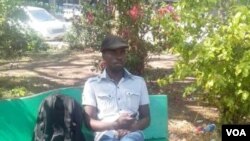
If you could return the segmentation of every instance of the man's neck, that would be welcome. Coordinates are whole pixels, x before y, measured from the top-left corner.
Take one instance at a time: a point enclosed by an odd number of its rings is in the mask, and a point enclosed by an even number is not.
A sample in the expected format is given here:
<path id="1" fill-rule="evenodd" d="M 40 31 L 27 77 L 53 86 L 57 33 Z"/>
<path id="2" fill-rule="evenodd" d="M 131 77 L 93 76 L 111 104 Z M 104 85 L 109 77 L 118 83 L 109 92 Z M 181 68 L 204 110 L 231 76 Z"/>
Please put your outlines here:
<path id="1" fill-rule="evenodd" d="M 117 85 L 123 76 L 124 74 L 124 69 L 123 69 L 120 71 L 114 71 L 107 68 L 107 73 L 112 80 L 114 80 Z"/>

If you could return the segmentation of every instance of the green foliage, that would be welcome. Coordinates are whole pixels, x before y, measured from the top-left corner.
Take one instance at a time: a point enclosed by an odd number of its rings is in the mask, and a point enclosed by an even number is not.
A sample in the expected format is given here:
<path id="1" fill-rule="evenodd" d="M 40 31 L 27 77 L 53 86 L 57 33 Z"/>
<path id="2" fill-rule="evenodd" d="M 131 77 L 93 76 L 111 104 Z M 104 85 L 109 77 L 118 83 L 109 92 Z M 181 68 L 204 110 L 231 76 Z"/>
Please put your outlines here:
<path id="1" fill-rule="evenodd" d="M 22 97 L 27 95 L 28 93 L 27 89 L 24 87 L 16 87 L 10 90 L 9 91 L 2 88 L 0 88 L 0 99 L 9 98 L 18 97 Z"/>
<path id="2" fill-rule="evenodd" d="M 18 12 L 18 5 L 20 5 L 22 1 L 22 0 L 13 1 L 7 0 L 1 0 L 0 5 L 0 14 L 1 12 L 0 19 L 0 39 L 1 37 L 0 46 L 0 58 L 9 59 L 14 59 L 21 56 L 25 55 L 26 51 L 31 51 L 35 49 L 40 49 L 40 48 L 45 46 L 45 45 L 41 39 L 33 32 L 28 30 L 23 29 L 21 26 L 16 23 L 17 19 L 24 18 L 23 15 Z"/>
<path id="3" fill-rule="evenodd" d="M 105 11 L 105 6 L 101 3 L 97 3 L 99 4 L 95 7 L 94 7 L 88 4 L 90 3 L 85 3 L 83 6 L 85 10 L 85 12 L 81 18 L 73 20 L 73 26 L 71 30 L 67 35 L 65 39 L 65 40 L 69 42 L 71 48 L 81 48 L 92 47 L 96 49 L 98 49 L 104 36 L 108 33 L 110 33 L 112 28 L 112 15 L 107 14 Z"/>
<path id="4" fill-rule="evenodd" d="M 18 28 L 13 26 L 9 26 L 9 25 L 10 24 L 4 23 L 1 28 L 0 30 L 1 30 L 3 34 L 0 34 L 1 41 L 0 42 L 0 58 L 5 59 L 15 59 L 17 58 L 25 55 L 27 51 L 33 51 L 38 50 L 45 49 L 46 45 L 45 44 L 36 34 L 31 31 L 26 31 L 20 32 L 21 27 Z"/>
<path id="5" fill-rule="evenodd" d="M 177 34 L 182 35 L 177 41 L 176 43 L 173 42 L 171 50 L 178 53 L 181 59 L 176 65 L 174 74 L 165 78 L 158 80 L 159 84 L 163 86 L 177 79 L 183 79 L 188 76 L 196 78 L 195 83 L 186 89 L 185 95 L 195 93 L 212 104 L 219 108 L 221 114 L 220 119 L 220 123 L 245 123 L 250 114 L 250 98 L 249 94 L 250 90 L 248 86 L 250 79 L 250 63 L 250 35 L 248 31 L 250 30 L 250 11 L 249 7 L 240 5 L 234 1 L 228 1 L 227 5 L 223 5 L 223 1 L 209 0 L 201 2 L 197 8 L 192 7 L 199 2 L 195 0 L 191 2 L 183 1 L 178 5 L 180 9 L 181 21 L 180 26 L 176 25 L 179 29 L 174 31 L 173 35 Z"/>

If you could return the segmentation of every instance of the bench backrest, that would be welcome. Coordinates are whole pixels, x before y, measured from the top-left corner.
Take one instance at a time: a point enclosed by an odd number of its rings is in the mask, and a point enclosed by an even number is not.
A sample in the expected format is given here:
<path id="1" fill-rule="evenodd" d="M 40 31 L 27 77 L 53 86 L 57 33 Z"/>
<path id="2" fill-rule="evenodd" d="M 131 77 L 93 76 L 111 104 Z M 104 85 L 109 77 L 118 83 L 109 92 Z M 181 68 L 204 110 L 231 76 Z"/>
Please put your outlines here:
<path id="1" fill-rule="evenodd" d="M 63 88 L 49 91 L 30 96 L 25 97 L 21 98 L 13 99 L 0 100 L 0 141 L 32 141 L 32 136 L 38 113 L 39 107 L 43 99 L 49 95 L 56 94 L 62 94 L 70 96 L 77 100 L 81 104 L 81 99 L 82 87 L 71 87 L 69 88 Z M 168 137 L 167 120 L 168 122 L 167 103 L 167 95 L 150 95 L 151 124 L 149 128 L 144 131 L 146 139 L 160 139 L 164 140 Z M 88 129 L 83 129 L 83 131 L 87 137 L 87 141 L 91 141 L 93 137 L 92 133 Z"/>

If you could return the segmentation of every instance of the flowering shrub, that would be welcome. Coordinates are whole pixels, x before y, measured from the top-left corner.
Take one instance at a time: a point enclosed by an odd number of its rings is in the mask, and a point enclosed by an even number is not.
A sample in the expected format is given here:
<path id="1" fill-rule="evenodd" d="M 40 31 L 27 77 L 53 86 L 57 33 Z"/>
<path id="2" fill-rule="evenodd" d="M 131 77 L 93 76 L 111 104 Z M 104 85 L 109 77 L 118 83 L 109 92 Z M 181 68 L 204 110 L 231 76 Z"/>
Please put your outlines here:
<path id="1" fill-rule="evenodd" d="M 76 48 L 80 49 L 88 47 L 91 47 L 95 49 L 98 49 L 105 34 L 110 33 L 112 28 L 112 23 L 113 13 L 109 13 L 112 8 L 106 8 L 106 6 L 99 4 L 94 7 L 90 5 L 86 2 L 83 7 L 84 7 L 86 12 L 85 13 L 81 18 L 74 22 L 73 23 L 73 27 L 69 33 L 67 34 L 66 39 L 69 43 L 71 48 Z"/>
<path id="2" fill-rule="evenodd" d="M 180 19 L 180 18 L 175 11 L 173 6 L 168 4 L 169 5 L 166 5 L 162 7 L 160 7 L 157 11 L 158 15 L 163 18 L 166 14 L 169 14 L 172 18 L 174 21 L 179 21 Z"/>
<path id="3" fill-rule="evenodd" d="M 133 5 L 131 9 L 129 9 L 128 14 L 132 21 L 136 22 L 138 19 L 139 18 L 143 16 L 143 12 L 141 8 L 140 9 L 140 5 Z"/>
<path id="4" fill-rule="evenodd" d="M 98 48 L 100 44 L 101 40 L 107 34 L 116 34 L 128 40 L 130 47 L 128 55 L 127 68 L 132 72 L 136 74 L 142 75 L 144 71 L 144 66 L 147 56 L 148 52 L 156 50 L 157 49 L 153 48 L 151 43 L 146 42 L 143 38 L 146 33 L 150 30 L 150 22 L 153 10 L 149 4 L 145 4 L 143 0 L 127 0 L 125 1 L 121 0 L 112 1 L 109 5 L 104 5 L 101 1 L 94 7 L 87 5 L 84 6 L 87 12 L 84 17 L 82 17 L 80 21 L 74 23 L 74 27 L 68 37 L 68 41 L 70 42 L 72 46 L 78 46 L 83 47 L 85 46 Z"/>
<path id="5" fill-rule="evenodd" d="M 143 0 L 128 0 L 125 2 L 122 0 L 116 0 L 118 1 L 114 1 L 114 5 L 116 5 L 116 10 L 118 11 L 119 15 L 117 18 L 117 31 L 116 33 L 122 37 L 128 40 L 130 46 L 128 54 L 127 64 L 127 68 L 132 72 L 135 74 L 142 75 L 144 72 L 144 66 L 147 59 L 148 53 L 148 52 L 156 50 L 152 47 L 152 43 L 147 42 L 144 38 L 145 34 L 149 32 L 150 30 L 150 21 L 152 17 L 152 14 L 151 14 L 153 10 L 150 3 L 146 4 Z"/>

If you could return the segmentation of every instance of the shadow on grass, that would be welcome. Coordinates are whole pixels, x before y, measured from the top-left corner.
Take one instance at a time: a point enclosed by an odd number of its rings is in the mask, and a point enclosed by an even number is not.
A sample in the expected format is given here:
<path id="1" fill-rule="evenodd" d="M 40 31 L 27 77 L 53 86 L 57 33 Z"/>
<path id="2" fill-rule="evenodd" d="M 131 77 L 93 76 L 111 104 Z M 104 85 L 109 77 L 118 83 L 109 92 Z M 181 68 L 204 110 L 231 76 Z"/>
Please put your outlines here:
<path id="1" fill-rule="evenodd" d="M 0 97 L 5 98 L 10 98 L 14 96 L 11 95 L 11 90 L 15 88 L 25 88 L 26 91 L 27 89 L 27 95 L 35 94 L 40 92 L 45 91 L 62 87 L 62 85 L 60 85 L 55 82 L 50 81 L 41 77 L 0 77 L 1 92 Z"/>
<path id="2" fill-rule="evenodd" d="M 187 79 L 183 81 L 180 81 L 169 84 L 163 87 L 159 87 L 159 85 L 157 85 L 157 79 L 165 77 L 169 75 L 173 72 L 173 69 L 162 69 L 164 68 L 156 69 L 149 68 L 145 70 L 146 74 L 145 77 L 147 81 L 148 89 L 150 94 L 159 94 L 159 93 L 168 95 L 168 107 L 169 119 L 182 120 L 184 120 L 191 123 L 196 127 L 199 123 L 196 121 L 201 120 L 205 123 L 215 123 L 217 119 L 216 118 L 218 113 L 218 111 L 214 110 L 214 113 L 216 116 L 212 117 L 210 116 L 213 111 L 209 108 L 216 109 L 210 105 L 209 105 L 203 101 L 194 100 L 192 96 L 185 98 L 183 96 L 184 91 L 186 87 L 190 85 L 193 81 L 195 79 Z M 206 113 L 203 112 L 208 112 Z"/>
<path id="3" fill-rule="evenodd" d="M 87 78 L 91 76 L 90 72 L 86 73 L 90 75 L 84 75 L 85 70 L 88 70 L 93 64 L 92 60 L 98 57 L 95 53 L 92 55 L 83 51 L 74 52 L 67 50 L 55 53 L 46 52 L 34 54 L 31 54 L 26 58 L 16 61 L 14 67 L 10 67 L 12 64 L 12 62 L 8 60 L 1 61 L 0 64 L 0 98 L 5 98 L 16 97 L 10 94 L 13 89 L 18 88 L 24 88 L 26 95 L 35 94 L 41 92 L 58 88 L 73 86 L 82 86 Z M 18 94 L 16 95 L 18 98 Z M 20 96 L 24 95 L 19 95 Z"/>
<path id="4" fill-rule="evenodd" d="M 147 59 L 151 62 L 157 61 L 158 62 L 174 61 L 174 62 L 178 60 L 179 59 L 175 56 L 171 56 L 164 58 L 159 57 L 161 56 L 154 56 L 156 57 L 151 57 Z"/>

